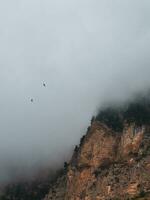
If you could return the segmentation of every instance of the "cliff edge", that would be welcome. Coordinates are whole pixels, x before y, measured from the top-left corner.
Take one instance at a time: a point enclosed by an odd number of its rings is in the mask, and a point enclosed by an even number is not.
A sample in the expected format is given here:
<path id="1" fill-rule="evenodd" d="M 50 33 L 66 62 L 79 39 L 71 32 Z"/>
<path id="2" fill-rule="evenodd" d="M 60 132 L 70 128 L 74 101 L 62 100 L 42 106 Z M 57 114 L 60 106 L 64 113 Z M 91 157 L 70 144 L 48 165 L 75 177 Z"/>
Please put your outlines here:
<path id="1" fill-rule="evenodd" d="M 123 118 L 122 123 L 119 129 L 116 129 L 115 126 L 108 126 L 113 124 L 110 119 L 110 123 L 105 123 L 103 120 L 93 119 L 91 125 L 88 129 L 86 135 L 82 137 L 80 145 L 76 146 L 71 160 L 67 165 L 64 174 L 58 178 L 55 184 L 51 185 L 49 193 L 44 200 L 122 200 L 133 199 L 150 200 L 150 131 L 149 118 L 142 114 L 143 110 L 139 110 L 140 115 L 137 121 L 132 117 L 130 122 Z M 113 121 L 116 123 L 117 118 Z M 132 116 L 132 111 L 130 116 Z M 137 112 L 135 114 L 137 117 Z"/>

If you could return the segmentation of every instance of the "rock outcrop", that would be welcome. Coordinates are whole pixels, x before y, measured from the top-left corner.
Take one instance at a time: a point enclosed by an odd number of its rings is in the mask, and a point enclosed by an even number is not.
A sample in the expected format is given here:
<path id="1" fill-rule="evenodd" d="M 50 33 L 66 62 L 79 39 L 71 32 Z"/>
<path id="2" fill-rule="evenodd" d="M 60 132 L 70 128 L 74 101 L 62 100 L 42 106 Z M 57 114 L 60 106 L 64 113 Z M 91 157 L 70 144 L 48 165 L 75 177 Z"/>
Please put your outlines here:
<path id="1" fill-rule="evenodd" d="M 86 134 L 81 138 L 80 145 L 75 147 L 72 158 L 69 163 L 64 163 L 64 170 L 59 170 L 52 179 L 52 173 L 47 177 L 42 180 L 39 176 L 34 181 L 12 184 L 8 184 L 0 195 L 0 200 L 44 200 L 57 200 L 133 200 L 150 200 L 150 101 L 149 94 L 148 98 L 142 98 L 125 105 L 122 107 L 116 107 L 106 108 L 98 113 L 96 117 L 92 118 L 91 125 L 88 129 Z"/>
<path id="2" fill-rule="evenodd" d="M 121 132 L 117 132 L 110 128 L 105 124 L 98 121 L 93 121 L 91 126 L 88 130 L 87 134 L 82 138 L 80 146 L 75 148 L 72 158 L 68 166 L 66 174 L 59 178 L 51 188 L 49 193 L 44 200 L 111 200 L 140 199 L 150 199 L 150 127 L 147 125 L 138 126 L 133 123 L 125 123 Z"/>

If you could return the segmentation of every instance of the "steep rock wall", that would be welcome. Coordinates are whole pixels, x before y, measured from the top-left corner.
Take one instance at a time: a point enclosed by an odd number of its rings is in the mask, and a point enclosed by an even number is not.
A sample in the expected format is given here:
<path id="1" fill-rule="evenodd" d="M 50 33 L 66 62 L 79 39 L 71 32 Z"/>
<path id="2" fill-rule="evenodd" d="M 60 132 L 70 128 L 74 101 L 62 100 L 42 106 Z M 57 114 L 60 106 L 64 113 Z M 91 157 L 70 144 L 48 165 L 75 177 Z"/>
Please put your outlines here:
<path id="1" fill-rule="evenodd" d="M 115 200 L 120 199 L 120 200 L 137 198 L 141 197 L 146 198 L 146 195 L 149 195 L 150 189 L 150 130 L 149 126 L 142 126 L 138 127 L 133 124 L 124 124 L 124 128 L 122 132 L 115 132 L 100 122 L 94 121 L 88 131 L 86 135 L 82 138 L 80 146 L 76 147 L 73 155 L 68 167 L 66 174 L 62 179 L 58 180 L 53 189 L 56 194 L 50 190 L 49 194 L 44 200 L 57 200 L 61 199 L 68 200 Z M 61 197 L 61 192 L 63 194 Z"/>

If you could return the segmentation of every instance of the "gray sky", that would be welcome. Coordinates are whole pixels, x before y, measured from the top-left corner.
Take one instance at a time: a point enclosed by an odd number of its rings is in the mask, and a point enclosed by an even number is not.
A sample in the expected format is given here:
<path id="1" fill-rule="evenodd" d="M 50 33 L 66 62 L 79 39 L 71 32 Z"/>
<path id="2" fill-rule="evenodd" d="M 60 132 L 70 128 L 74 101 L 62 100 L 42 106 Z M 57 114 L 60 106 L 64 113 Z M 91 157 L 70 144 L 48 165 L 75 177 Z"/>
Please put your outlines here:
<path id="1" fill-rule="evenodd" d="M 22 165 L 26 170 L 31 167 L 38 166 L 47 162 L 52 166 L 66 159 L 70 153 L 73 145 L 78 144 L 81 135 L 84 134 L 89 123 L 90 119 L 97 109 L 104 102 L 112 100 L 123 100 L 127 99 L 135 92 L 140 91 L 149 87 L 150 81 L 150 19 L 150 0 L 144 0 L 62 0 L 0 0 L 0 164 L 0 182 L 4 177 L 8 177 L 14 168 L 18 167 L 22 169 Z M 41 86 L 44 80 L 46 84 L 46 87 Z M 29 102 L 32 97 L 34 99 L 34 103 Z"/>

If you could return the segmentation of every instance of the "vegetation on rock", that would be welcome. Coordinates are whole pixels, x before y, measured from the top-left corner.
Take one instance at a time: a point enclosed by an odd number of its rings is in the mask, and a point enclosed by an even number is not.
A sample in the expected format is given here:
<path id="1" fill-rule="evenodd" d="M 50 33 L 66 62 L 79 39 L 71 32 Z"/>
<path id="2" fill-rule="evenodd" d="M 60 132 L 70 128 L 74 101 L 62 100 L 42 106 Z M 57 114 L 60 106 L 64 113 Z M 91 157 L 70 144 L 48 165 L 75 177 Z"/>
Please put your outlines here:
<path id="1" fill-rule="evenodd" d="M 124 124 L 125 123 L 134 123 L 138 126 L 146 125 L 150 124 L 150 99 L 148 94 L 146 97 L 139 97 L 130 102 L 120 106 L 113 106 L 115 107 L 110 106 L 100 110 L 96 117 L 96 120 L 106 124 L 107 126 L 111 128 L 115 131 L 120 132 L 123 130 Z"/>

